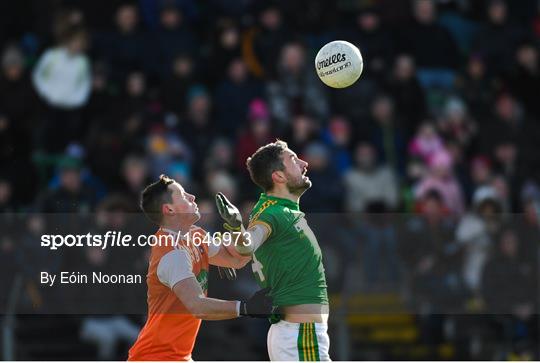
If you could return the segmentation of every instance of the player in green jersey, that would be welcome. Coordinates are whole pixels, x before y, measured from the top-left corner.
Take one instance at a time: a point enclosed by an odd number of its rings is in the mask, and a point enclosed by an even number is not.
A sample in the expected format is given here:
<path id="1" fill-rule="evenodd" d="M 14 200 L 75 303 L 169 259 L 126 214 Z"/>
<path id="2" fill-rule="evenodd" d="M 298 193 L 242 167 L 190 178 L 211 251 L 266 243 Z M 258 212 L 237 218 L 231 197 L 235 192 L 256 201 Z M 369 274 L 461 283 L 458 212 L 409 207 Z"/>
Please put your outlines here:
<path id="1" fill-rule="evenodd" d="M 275 305 L 279 308 L 280 319 L 275 320 L 268 333 L 268 351 L 271 360 L 329 360 L 329 338 L 327 333 L 328 305 L 327 288 L 321 252 L 318 242 L 299 207 L 300 196 L 311 187 L 311 182 L 306 175 L 308 163 L 302 160 L 281 140 L 259 148 L 246 162 L 251 178 L 264 192 L 251 213 L 248 228 L 244 229 L 241 216 L 237 208 L 233 205 L 220 193 L 215 197 L 219 212 L 226 222 L 226 228 L 243 232 L 236 249 L 240 255 L 252 255 L 252 268 L 259 285 L 269 289 Z"/>

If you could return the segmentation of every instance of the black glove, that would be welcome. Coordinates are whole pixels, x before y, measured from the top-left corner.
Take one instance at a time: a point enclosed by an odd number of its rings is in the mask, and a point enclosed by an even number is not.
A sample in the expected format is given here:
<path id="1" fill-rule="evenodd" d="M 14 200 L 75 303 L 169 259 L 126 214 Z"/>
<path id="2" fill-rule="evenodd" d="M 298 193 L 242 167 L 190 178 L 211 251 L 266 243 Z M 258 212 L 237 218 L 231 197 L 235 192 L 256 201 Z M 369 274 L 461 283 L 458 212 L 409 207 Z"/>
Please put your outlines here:
<path id="1" fill-rule="evenodd" d="M 266 288 L 255 293 L 249 300 L 245 301 L 241 301 L 240 308 L 240 316 L 248 316 L 254 318 L 268 318 L 274 311 L 273 302 L 271 297 L 267 295 L 271 288 Z"/>
<path id="2" fill-rule="evenodd" d="M 225 278 L 229 280 L 234 280 L 237 278 L 236 271 L 234 268 L 230 268 L 217 266 L 218 272 L 221 279 L 223 279 Z"/>
<path id="3" fill-rule="evenodd" d="M 216 201 L 216 205 L 219 213 L 221 217 L 225 220 L 224 226 L 226 230 L 233 231 L 240 231 L 242 224 L 242 218 L 240 213 L 237 207 L 232 204 L 222 193 L 217 193 L 215 197 Z"/>

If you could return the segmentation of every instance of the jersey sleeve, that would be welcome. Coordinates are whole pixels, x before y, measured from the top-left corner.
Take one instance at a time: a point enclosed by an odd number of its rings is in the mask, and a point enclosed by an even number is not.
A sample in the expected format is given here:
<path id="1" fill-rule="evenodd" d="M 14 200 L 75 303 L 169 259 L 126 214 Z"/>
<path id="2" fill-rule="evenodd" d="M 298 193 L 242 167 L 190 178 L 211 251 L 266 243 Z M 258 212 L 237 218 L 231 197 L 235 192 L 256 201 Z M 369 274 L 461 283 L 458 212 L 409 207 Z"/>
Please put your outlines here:
<path id="1" fill-rule="evenodd" d="M 157 268 L 157 275 L 160 282 L 171 289 L 173 288 L 175 284 L 187 278 L 194 277 L 192 262 L 188 253 L 183 249 L 176 249 L 169 252 L 162 257 L 161 258 Z"/>
<path id="2" fill-rule="evenodd" d="M 268 208 L 259 213 L 256 213 L 251 220 L 248 229 L 257 224 L 266 226 L 269 230 L 268 237 L 269 237 L 279 232 L 280 226 L 280 221 L 278 216 L 273 212 L 271 208 Z"/>

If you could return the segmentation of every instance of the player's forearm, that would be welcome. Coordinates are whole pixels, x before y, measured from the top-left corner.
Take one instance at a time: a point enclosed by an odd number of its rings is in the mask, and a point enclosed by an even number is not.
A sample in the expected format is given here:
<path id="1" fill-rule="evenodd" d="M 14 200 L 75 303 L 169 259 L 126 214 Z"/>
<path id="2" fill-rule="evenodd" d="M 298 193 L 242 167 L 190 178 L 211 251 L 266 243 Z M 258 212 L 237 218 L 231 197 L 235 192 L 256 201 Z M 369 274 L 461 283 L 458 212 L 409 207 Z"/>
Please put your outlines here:
<path id="1" fill-rule="evenodd" d="M 232 245 L 229 246 L 225 246 L 225 250 L 227 263 L 227 266 L 224 267 L 229 267 L 239 269 L 243 268 L 251 259 L 251 254 L 246 256 L 242 255 L 237 252 L 235 247 Z"/>
<path id="2" fill-rule="evenodd" d="M 200 319 L 207 320 L 222 320 L 237 318 L 239 313 L 238 302 L 236 301 L 228 301 L 206 297 L 195 277 L 191 277 L 176 283 L 173 288 L 174 293 L 180 300 L 189 312 Z"/>
<path id="3" fill-rule="evenodd" d="M 270 314 L 273 308 L 271 299 L 268 295 L 268 289 L 258 291 L 247 301 L 228 301 L 210 298 L 206 297 L 196 279 L 192 277 L 176 283 L 173 288 L 173 291 L 191 314 L 200 319 L 207 320 L 221 320 L 232 319 L 241 316 L 260 317 L 259 314 Z"/>
<path id="4" fill-rule="evenodd" d="M 205 297 L 201 297 L 194 300 L 187 309 L 196 317 L 203 320 L 226 320 L 235 318 L 239 316 L 238 307 L 239 301 L 229 301 Z"/>
<path id="5" fill-rule="evenodd" d="M 240 235 L 235 245 L 234 243 L 234 247 L 236 251 L 239 255 L 244 256 L 251 256 L 254 251 L 254 247 L 252 241 L 245 236 L 244 233 L 248 233 L 250 232 L 245 232 L 241 234 Z"/>

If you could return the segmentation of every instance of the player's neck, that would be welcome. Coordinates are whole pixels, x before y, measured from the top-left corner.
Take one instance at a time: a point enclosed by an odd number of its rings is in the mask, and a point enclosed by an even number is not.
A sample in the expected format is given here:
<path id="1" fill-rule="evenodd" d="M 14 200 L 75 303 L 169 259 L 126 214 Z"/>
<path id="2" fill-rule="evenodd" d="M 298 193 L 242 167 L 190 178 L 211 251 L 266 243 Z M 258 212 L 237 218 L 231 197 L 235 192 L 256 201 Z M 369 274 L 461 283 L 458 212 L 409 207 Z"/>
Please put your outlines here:
<path id="1" fill-rule="evenodd" d="M 268 191 L 266 194 L 269 196 L 275 197 L 283 199 L 286 199 L 298 204 L 299 202 L 300 196 L 291 193 L 287 190 L 271 190 L 273 191 Z"/>
<path id="2" fill-rule="evenodd" d="M 163 229 L 170 230 L 184 234 L 188 232 L 190 229 L 192 225 L 192 223 L 184 223 L 177 221 L 163 221 L 163 222 L 160 227 Z"/>

